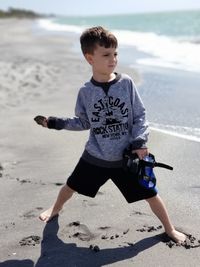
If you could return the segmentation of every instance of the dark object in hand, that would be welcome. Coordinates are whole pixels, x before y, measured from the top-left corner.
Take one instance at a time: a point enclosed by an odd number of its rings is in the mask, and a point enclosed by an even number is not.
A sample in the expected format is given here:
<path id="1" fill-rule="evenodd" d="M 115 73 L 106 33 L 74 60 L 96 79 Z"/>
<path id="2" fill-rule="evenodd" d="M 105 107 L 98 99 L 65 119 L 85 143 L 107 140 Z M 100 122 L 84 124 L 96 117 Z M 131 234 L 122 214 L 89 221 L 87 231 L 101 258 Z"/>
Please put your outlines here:
<path id="1" fill-rule="evenodd" d="M 39 115 L 37 116 L 33 119 L 37 122 L 36 123 L 43 126 L 44 122 L 48 121 L 47 120 L 46 117 Z"/>

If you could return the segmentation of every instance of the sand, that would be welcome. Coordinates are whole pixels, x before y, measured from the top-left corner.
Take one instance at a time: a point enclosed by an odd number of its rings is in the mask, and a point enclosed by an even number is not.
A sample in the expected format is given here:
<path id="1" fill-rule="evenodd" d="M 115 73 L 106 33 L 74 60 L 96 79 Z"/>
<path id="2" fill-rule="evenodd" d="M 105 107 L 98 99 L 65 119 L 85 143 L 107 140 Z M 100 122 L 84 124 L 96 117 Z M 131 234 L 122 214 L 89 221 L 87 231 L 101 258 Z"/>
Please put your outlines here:
<path id="1" fill-rule="evenodd" d="M 34 20 L 0 20 L 0 49 L 1 53 L 0 62 L 0 166 L 0 194 L 1 198 L 0 211 L 1 216 L 0 225 L 1 238 L 0 245 L 0 267 L 17 267 L 64 267 L 137 266 L 146 267 L 185 266 L 198 267 L 200 262 L 199 233 L 199 217 L 200 211 L 199 200 L 200 178 L 199 169 L 200 143 L 182 139 L 154 131 L 150 135 L 149 148 L 158 161 L 162 161 L 173 166 L 175 171 L 156 169 L 156 173 L 159 192 L 166 204 L 172 220 L 175 225 L 194 237 L 188 246 L 184 247 L 164 242 L 163 229 L 160 223 L 150 210 L 146 202 L 142 201 L 129 205 L 111 182 L 105 184 L 94 199 L 75 194 L 71 200 L 67 203 L 62 213 L 46 225 L 37 218 L 41 211 L 49 207 L 76 164 L 82 151 L 89 132 L 83 132 L 57 131 L 45 129 L 36 125 L 33 119 L 38 114 L 48 116 L 52 115 L 65 117 L 73 115 L 77 92 L 80 86 L 91 77 L 90 69 L 81 55 L 73 52 L 72 46 L 76 38 L 71 36 L 59 34 L 47 33 L 37 30 Z M 131 70 L 119 65 L 118 71 L 127 72 L 139 82 L 139 75 Z"/>

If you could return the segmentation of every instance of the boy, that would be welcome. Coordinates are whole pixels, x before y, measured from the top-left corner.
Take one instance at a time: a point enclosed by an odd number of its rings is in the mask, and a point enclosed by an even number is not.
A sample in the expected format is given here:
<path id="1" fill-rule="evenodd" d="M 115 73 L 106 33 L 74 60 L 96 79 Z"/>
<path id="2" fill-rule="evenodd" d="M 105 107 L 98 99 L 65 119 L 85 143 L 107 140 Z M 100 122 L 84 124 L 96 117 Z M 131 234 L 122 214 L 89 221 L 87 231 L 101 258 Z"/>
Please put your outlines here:
<path id="1" fill-rule="evenodd" d="M 40 218 L 42 221 L 47 222 L 59 213 L 66 201 L 71 198 L 74 191 L 87 196 L 94 197 L 102 185 L 110 178 L 119 189 L 129 204 L 144 199 L 148 202 L 152 210 L 162 223 L 167 234 L 176 242 L 181 243 L 185 241 L 186 236 L 175 229 L 170 220 L 163 202 L 158 194 L 156 189 L 145 189 L 137 183 L 137 178 L 125 171 L 122 166 L 123 151 L 130 143 L 133 151 L 141 159 L 148 155 L 148 150 L 146 146 L 148 135 L 148 127 L 145 116 L 145 109 L 135 86 L 131 78 L 127 75 L 115 73 L 114 70 L 117 64 L 117 38 L 111 33 L 100 26 L 90 28 L 83 32 L 80 38 L 81 47 L 84 57 L 91 66 L 93 75 L 90 81 L 86 83 L 80 90 L 77 99 L 75 111 L 76 117 L 63 119 L 54 117 L 45 118 L 41 116 L 35 118 L 37 122 L 43 126 L 51 129 L 84 130 L 90 129 L 90 134 L 83 153 L 78 163 L 73 172 L 68 179 L 66 184 L 61 188 L 56 201 L 51 208 L 41 213 Z"/>

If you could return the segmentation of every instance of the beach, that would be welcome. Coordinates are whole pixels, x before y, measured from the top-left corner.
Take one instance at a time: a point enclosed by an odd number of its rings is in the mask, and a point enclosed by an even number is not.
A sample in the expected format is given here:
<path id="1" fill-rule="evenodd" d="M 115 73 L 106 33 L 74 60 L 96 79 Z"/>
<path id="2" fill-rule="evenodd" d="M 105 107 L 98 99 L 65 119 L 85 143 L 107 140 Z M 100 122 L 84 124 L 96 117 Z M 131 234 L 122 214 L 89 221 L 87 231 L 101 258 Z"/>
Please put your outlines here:
<path id="1" fill-rule="evenodd" d="M 153 130 L 150 131 L 149 149 L 155 155 L 157 160 L 173 166 L 175 170 L 171 171 L 159 168 L 155 170 L 159 193 L 165 202 L 174 225 L 195 238 L 194 247 L 170 246 L 163 242 L 163 230 L 159 221 L 152 213 L 146 202 L 142 201 L 129 205 L 111 181 L 105 184 L 94 199 L 75 194 L 65 206 L 59 217 L 55 218 L 46 225 L 38 219 L 39 214 L 50 206 L 55 199 L 60 188 L 66 181 L 81 155 L 89 132 L 55 131 L 37 126 L 33 119 L 36 115 L 70 117 L 74 115 L 74 107 L 78 90 L 83 83 L 91 78 L 90 68 L 82 56 L 73 52 L 72 47 L 78 39 L 72 35 L 51 32 L 47 33 L 37 28 L 35 20 L 0 19 L 0 49 L 1 53 L 0 64 L 0 118 L 1 122 L 0 133 L 0 193 L 1 197 L 0 212 L 1 216 L 0 225 L 1 238 L 0 247 L 0 267 L 62 267 L 66 267 L 135 266 L 147 267 L 184 266 L 198 267 L 200 261 L 199 204 L 200 176 L 199 171 L 200 143 Z M 119 64 L 117 71 L 128 73 L 135 81 L 139 85 L 142 78 L 137 71 Z"/>

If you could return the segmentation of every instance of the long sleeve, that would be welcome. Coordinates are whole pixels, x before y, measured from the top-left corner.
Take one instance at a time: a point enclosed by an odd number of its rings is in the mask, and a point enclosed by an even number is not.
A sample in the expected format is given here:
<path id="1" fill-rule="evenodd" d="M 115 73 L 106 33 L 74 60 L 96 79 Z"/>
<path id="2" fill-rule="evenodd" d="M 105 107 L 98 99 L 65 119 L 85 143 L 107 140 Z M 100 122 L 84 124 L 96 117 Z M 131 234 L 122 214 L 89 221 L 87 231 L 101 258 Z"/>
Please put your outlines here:
<path id="1" fill-rule="evenodd" d="M 60 130 L 64 129 L 68 130 L 77 131 L 87 130 L 90 129 L 90 123 L 86 113 L 85 108 L 83 101 L 83 98 L 79 92 L 77 99 L 75 110 L 75 116 L 71 118 L 65 118 L 49 117 L 48 120 L 48 128 L 53 129 Z"/>
<path id="2" fill-rule="evenodd" d="M 135 86 L 133 82 L 132 84 L 133 88 L 132 93 L 132 98 L 133 118 L 133 122 L 132 131 L 131 136 L 132 134 L 132 139 L 131 143 L 132 145 L 132 149 L 146 148 L 146 143 L 148 139 L 149 132 L 148 127 L 148 123 L 146 119 L 146 113 L 144 105 L 138 92 L 136 87 Z"/>

